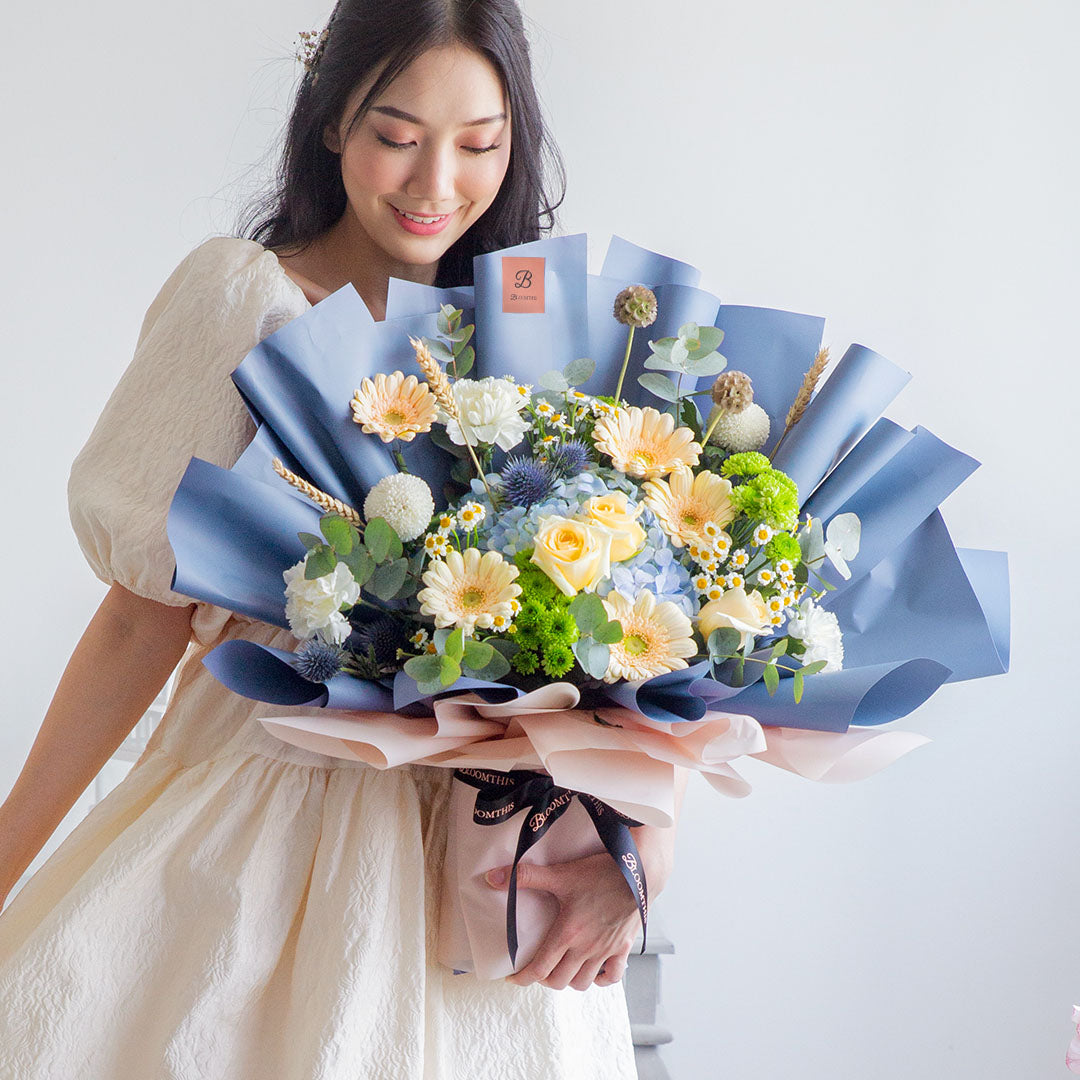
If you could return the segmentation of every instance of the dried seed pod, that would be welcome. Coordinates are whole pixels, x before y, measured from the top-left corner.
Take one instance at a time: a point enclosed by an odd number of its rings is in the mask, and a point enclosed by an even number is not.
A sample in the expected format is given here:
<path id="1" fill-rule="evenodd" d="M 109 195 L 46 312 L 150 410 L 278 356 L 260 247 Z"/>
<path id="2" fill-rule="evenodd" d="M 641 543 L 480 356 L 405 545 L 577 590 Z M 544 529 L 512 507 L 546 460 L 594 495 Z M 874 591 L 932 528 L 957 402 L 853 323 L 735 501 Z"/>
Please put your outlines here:
<path id="1" fill-rule="evenodd" d="M 632 285 L 624 289 L 616 296 L 614 304 L 614 316 L 620 323 L 638 328 L 645 328 L 655 321 L 657 313 L 657 302 L 654 292 L 643 285 Z"/>
<path id="2" fill-rule="evenodd" d="M 740 413 L 753 404 L 753 391 L 750 377 L 743 372 L 735 370 L 729 370 L 721 373 L 715 380 L 711 392 L 713 402 L 722 412 L 731 414 Z"/>

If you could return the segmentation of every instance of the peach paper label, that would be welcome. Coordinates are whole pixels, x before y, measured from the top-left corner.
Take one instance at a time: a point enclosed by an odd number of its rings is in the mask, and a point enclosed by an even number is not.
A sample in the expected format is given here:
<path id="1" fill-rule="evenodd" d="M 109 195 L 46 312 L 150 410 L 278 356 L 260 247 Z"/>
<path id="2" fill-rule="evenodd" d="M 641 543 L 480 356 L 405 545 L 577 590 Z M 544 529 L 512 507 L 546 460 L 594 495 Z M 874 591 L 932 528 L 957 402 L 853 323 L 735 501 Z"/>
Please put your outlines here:
<path id="1" fill-rule="evenodd" d="M 520 257 L 504 256 L 502 260 L 502 282 L 503 302 L 502 309 L 504 313 L 543 313 L 545 309 L 544 280 L 545 257 Z"/>

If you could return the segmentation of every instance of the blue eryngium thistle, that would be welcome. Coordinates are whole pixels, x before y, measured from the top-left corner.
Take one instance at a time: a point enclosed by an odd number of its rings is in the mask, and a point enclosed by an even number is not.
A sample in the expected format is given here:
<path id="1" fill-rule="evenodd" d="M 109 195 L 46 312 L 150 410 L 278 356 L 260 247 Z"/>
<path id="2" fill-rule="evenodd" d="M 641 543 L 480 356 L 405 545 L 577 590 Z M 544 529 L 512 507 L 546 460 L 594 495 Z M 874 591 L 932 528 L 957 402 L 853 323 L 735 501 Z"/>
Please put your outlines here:
<path id="1" fill-rule="evenodd" d="M 549 462 L 557 478 L 561 479 L 574 476 L 584 472 L 589 461 L 589 449 L 582 441 L 575 439 L 558 446 L 549 456 Z"/>
<path id="2" fill-rule="evenodd" d="M 369 621 L 353 622 L 353 631 L 347 642 L 349 647 L 364 656 L 373 655 L 375 662 L 384 665 L 395 661 L 397 650 L 407 644 L 407 635 L 400 622 L 390 616 L 378 615 Z"/>
<path id="3" fill-rule="evenodd" d="M 294 668 L 303 678 L 318 683 L 327 681 L 340 671 L 345 657 L 345 651 L 338 645 L 314 639 L 307 642 L 295 655 Z"/>
<path id="4" fill-rule="evenodd" d="M 515 456 L 507 460 L 500 474 L 501 490 L 509 504 L 526 508 L 542 500 L 552 491 L 554 476 L 551 466 L 520 456 Z"/>

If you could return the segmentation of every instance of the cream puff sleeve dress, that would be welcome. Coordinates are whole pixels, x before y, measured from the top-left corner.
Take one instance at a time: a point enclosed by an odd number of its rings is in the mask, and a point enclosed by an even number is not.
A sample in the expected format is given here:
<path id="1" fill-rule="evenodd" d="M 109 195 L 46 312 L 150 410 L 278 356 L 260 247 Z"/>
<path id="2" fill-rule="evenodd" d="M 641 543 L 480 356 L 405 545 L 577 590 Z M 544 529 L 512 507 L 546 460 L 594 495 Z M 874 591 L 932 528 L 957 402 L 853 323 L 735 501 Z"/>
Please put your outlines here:
<path id="1" fill-rule="evenodd" d="M 131 772 L 67 837 L 0 914 L 0 1080 L 565 1080 L 631 1080 L 635 1074 L 623 986 L 559 991 L 453 974 L 435 961 L 439 871 L 445 845 L 449 771 L 417 766 L 382 771 L 278 743 L 256 720 L 270 708 L 226 691 L 200 662 L 211 647 L 236 636 L 290 650 L 297 641 L 285 630 L 200 602 L 193 608 L 190 643 L 162 720 Z M 191 455 L 230 467 L 255 432 L 230 373 L 256 343 L 310 306 L 271 251 L 250 240 L 218 236 L 196 247 L 171 274 L 147 311 L 134 356 L 72 467 L 69 486 L 70 515 L 81 549 L 97 577 L 170 606 L 193 602 L 169 589 L 174 563 L 164 527 L 168 506 Z"/>

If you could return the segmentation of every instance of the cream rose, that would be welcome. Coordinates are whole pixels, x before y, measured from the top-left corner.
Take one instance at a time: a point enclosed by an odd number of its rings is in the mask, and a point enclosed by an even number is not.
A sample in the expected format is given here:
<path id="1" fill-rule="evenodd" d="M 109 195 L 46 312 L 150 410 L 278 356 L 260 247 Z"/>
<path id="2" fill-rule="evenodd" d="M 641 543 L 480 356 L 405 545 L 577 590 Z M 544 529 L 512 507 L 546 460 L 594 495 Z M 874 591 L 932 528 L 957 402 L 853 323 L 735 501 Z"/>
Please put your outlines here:
<path id="1" fill-rule="evenodd" d="M 708 602 L 700 611 L 698 627 L 702 637 L 706 642 L 713 629 L 729 627 L 740 632 L 740 649 L 744 646 L 749 636 L 756 636 L 763 633 L 770 624 L 770 613 L 764 600 L 759 591 L 755 590 L 748 595 L 743 587 L 728 589 L 719 599 Z"/>
<path id="2" fill-rule="evenodd" d="M 644 509 L 643 504 L 631 504 L 626 494 L 620 491 L 615 491 L 589 498 L 584 505 L 585 519 L 612 530 L 611 561 L 620 562 L 630 558 L 640 550 L 646 539 L 646 534 L 636 519 Z"/>
<path id="3" fill-rule="evenodd" d="M 573 596 L 582 591 L 594 591 L 598 583 L 610 573 L 612 532 L 594 523 L 552 515 L 547 515 L 540 518 L 531 562 L 538 566 L 566 596 Z"/>

